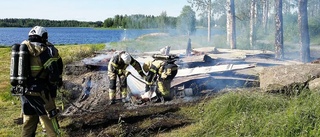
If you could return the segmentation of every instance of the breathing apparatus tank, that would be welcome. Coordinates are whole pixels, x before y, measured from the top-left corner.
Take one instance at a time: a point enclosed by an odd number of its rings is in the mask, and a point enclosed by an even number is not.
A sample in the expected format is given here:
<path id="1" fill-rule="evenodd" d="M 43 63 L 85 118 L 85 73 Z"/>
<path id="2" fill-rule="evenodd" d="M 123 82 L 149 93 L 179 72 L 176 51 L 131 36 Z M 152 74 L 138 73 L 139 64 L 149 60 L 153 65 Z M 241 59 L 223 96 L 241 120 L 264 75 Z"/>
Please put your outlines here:
<path id="1" fill-rule="evenodd" d="M 167 55 L 159 54 L 153 54 L 152 57 L 157 60 L 164 60 L 172 62 L 176 61 L 179 57 L 177 55 L 171 54 Z"/>
<path id="2" fill-rule="evenodd" d="M 29 66 L 29 51 L 27 45 L 23 44 L 21 44 L 19 50 L 19 55 L 18 72 L 18 84 L 22 86 L 25 86 L 27 83 L 27 79 L 29 72 L 30 67 Z"/>
<path id="3" fill-rule="evenodd" d="M 12 86 L 17 86 L 18 84 L 18 68 L 19 56 L 19 52 L 20 44 L 13 44 L 12 47 L 11 58 L 10 73 L 10 82 Z"/>

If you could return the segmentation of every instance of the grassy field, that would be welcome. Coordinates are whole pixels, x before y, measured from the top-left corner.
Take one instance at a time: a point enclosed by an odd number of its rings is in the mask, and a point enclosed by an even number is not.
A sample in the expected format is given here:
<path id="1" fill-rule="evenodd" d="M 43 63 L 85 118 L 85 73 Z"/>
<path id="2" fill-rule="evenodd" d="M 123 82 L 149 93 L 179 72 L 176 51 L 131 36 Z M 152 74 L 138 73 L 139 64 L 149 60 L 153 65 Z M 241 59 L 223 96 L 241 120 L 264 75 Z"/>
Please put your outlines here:
<path id="1" fill-rule="evenodd" d="M 243 89 L 224 92 L 215 96 L 205 99 L 201 103 L 182 108 L 179 112 L 183 115 L 187 116 L 195 121 L 194 123 L 166 133 L 162 133 L 157 136 L 171 136 L 192 136 L 196 137 L 209 136 L 259 136 L 263 137 L 268 136 L 320 136 L 320 96 L 319 92 L 303 91 L 301 95 L 297 96 L 286 96 L 278 94 L 269 94 L 250 89 Z M 116 49 L 125 49 L 141 51 L 157 50 L 165 46 L 170 46 L 174 49 L 178 49 L 187 45 L 187 37 L 172 38 L 168 36 L 162 36 L 161 38 L 145 37 L 140 40 L 119 42 L 115 43 L 87 45 L 79 45 L 57 46 L 65 63 L 71 62 L 91 55 L 94 51 L 103 49 L 104 47 Z M 20 117 L 20 103 L 17 97 L 11 96 L 10 92 L 9 75 L 9 69 L 11 52 L 10 48 L 0 48 L 0 55 L 1 59 L 0 64 L 2 71 L 0 71 L 0 124 L 0 136 L 4 136 L 13 137 L 21 134 L 21 125 L 14 124 L 13 119 Z M 224 43 L 218 44 L 204 44 L 205 38 L 195 38 L 192 38 L 193 47 L 208 46 L 223 47 Z M 213 40 L 217 42 L 219 38 Z"/>

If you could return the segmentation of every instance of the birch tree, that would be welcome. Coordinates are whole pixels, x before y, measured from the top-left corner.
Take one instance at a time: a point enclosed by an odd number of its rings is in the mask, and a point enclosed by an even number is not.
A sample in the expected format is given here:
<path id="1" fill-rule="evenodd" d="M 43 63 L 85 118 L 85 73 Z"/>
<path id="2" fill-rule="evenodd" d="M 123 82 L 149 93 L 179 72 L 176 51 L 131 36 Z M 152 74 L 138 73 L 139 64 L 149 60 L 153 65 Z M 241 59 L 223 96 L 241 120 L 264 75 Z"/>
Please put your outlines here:
<path id="1" fill-rule="evenodd" d="M 267 32 L 268 28 L 268 21 L 269 17 L 268 19 L 269 9 L 269 1 L 267 0 L 263 0 L 262 2 L 262 6 L 263 10 L 262 8 L 263 12 L 262 10 L 263 14 L 262 12 L 263 16 L 262 14 L 263 18 L 262 16 L 263 20 L 262 18 L 262 24 L 264 29 L 264 33 L 267 33 L 268 31 Z"/>
<path id="2" fill-rule="evenodd" d="M 255 23 L 256 24 L 255 20 L 256 14 L 256 0 L 251 0 L 250 13 L 250 35 L 249 37 L 250 41 L 250 45 L 251 49 L 253 49 L 255 44 L 255 36 L 256 35 L 255 32 L 256 34 L 255 30 L 256 32 L 255 28 L 256 30 L 255 25 L 256 27 Z"/>
<path id="3" fill-rule="evenodd" d="M 227 18 L 227 25 L 226 23 L 227 29 L 227 43 L 230 47 L 232 49 L 236 49 L 236 37 L 235 20 L 235 13 L 234 0 L 227 0 L 226 6 Z"/>
<path id="4" fill-rule="evenodd" d="M 298 5 L 298 20 L 300 35 L 300 60 L 305 63 L 310 61 L 310 40 L 309 36 L 308 19 L 307 4 L 308 0 L 299 0 Z"/>
<path id="5" fill-rule="evenodd" d="M 275 58 L 279 59 L 283 59 L 284 58 L 283 41 L 283 25 L 282 8 L 282 0 L 275 0 L 275 13 L 276 11 L 275 18 L 275 30 L 276 28 L 275 37 Z"/>

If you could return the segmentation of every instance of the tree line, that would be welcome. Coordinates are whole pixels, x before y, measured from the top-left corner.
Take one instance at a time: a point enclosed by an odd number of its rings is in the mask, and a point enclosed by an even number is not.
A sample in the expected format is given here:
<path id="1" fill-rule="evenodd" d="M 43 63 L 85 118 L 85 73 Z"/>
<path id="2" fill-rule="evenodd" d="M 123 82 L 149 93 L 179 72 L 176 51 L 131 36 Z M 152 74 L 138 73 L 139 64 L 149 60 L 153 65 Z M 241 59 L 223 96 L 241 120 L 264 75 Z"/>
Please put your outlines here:
<path id="1" fill-rule="evenodd" d="M 65 20 L 61 21 L 41 19 L 13 19 L 15 18 L 0 19 L 0 27 L 32 27 L 38 25 L 48 27 L 89 27 L 110 28 L 133 29 L 159 29 L 165 31 L 169 29 L 174 29 L 178 28 L 181 33 L 187 34 L 191 34 L 195 32 L 196 22 L 196 17 L 195 13 L 190 6 L 186 6 L 182 9 L 180 17 L 173 17 L 167 16 L 166 11 L 162 12 L 159 16 L 138 14 L 132 15 L 116 15 L 112 18 L 108 18 L 103 21 L 91 22 L 87 22 L 72 20 Z"/>
<path id="2" fill-rule="evenodd" d="M 44 26 L 49 27 L 100 27 L 102 26 L 102 22 L 101 21 L 93 22 L 88 22 L 72 20 L 67 20 L 59 21 L 55 20 L 39 19 L 29 19 L 31 18 L 25 19 L 19 19 L 11 18 L 7 18 L 5 19 L 0 19 L 0 27 L 32 27 L 36 25 Z"/>
<path id="3" fill-rule="evenodd" d="M 176 26 L 177 18 L 175 17 L 168 17 L 166 14 L 166 12 L 162 12 L 160 16 L 149 15 L 145 15 L 139 14 L 133 15 L 127 16 L 129 15 L 115 15 L 114 18 L 108 18 L 105 20 L 104 21 L 103 27 L 108 28 L 123 28 L 142 29 L 149 29 L 165 27 L 168 28 L 175 28 Z"/>
<path id="4" fill-rule="evenodd" d="M 197 22 L 195 13 L 190 6 L 184 6 L 179 16 L 177 17 L 173 17 L 167 16 L 166 12 L 162 12 L 159 16 L 149 15 L 140 15 L 142 14 L 133 15 L 127 16 L 129 15 L 117 15 L 113 18 L 108 18 L 104 20 L 103 27 L 108 28 L 119 28 L 140 29 L 160 29 L 166 31 L 164 30 L 171 29 L 175 29 L 179 30 L 180 33 L 189 35 L 190 34 L 194 33 L 196 30 L 196 26 Z"/>

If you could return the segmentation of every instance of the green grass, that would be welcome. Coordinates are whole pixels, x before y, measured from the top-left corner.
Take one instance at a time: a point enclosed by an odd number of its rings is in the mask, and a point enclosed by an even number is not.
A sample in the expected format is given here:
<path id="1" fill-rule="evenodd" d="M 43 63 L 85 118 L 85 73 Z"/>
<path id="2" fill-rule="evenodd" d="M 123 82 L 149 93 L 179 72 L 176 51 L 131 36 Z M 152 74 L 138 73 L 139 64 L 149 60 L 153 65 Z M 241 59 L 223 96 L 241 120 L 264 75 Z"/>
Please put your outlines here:
<path id="1" fill-rule="evenodd" d="M 267 124 L 272 124 L 277 121 L 271 121 L 273 115 L 278 116 L 286 107 L 288 103 L 283 97 L 254 92 L 240 91 L 242 92 L 232 92 L 219 97 L 208 103 L 204 113 L 204 118 L 198 123 L 206 128 L 196 130 L 195 133 L 206 136 L 212 135 L 217 136 L 256 136 L 261 134 L 261 129 L 265 129 Z"/>
<path id="2" fill-rule="evenodd" d="M 11 100 L 12 98 L 9 93 L 10 89 L 9 85 L 10 79 L 9 81 L 10 64 L 11 52 L 11 48 L 7 48 L 9 47 L 5 48 L 0 48 L 0 55 L 1 61 L 0 59 L 0 64 L 2 71 L 0 71 L 0 99 L 3 100 L 8 101 L 6 100 Z M 0 107 L 2 102 L 0 100 Z M 7 91 L 9 92 L 6 92 Z"/>
<path id="3" fill-rule="evenodd" d="M 274 136 L 288 136 L 292 137 L 305 136 L 320 136 L 320 108 L 318 107 L 320 102 L 319 98 L 320 94 L 319 92 L 312 92 L 307 90 L 303 91 L 301 95 L 292 97 L 288 97 L 283 95 L 265 93 L 254 91 L 239 90 L 220 95 L 194 107 L 188 112 L 192 114 L 198 113 L 196 119 L 198 122 L 184 127 L 169 133 L 163 134 L 159 136 L 188 136 L 198 137 L 209 136 L 207 137 L 216 136 L 255 136 L 259 137 Z M 198 108 L 203 107 L 203 110 Z"/>
<path id="4" fill-rule="evenodd" d="M 100 50 L 105 48 L 105 44 L 87 44 L 83 45 L 75 45 L 59 46 L 55 46 L 58 48 L 60 56 L 62 57 L 63 61 L 64 64 L 68 64 L 74 61 L 77 61 L 90 56 L 91 55 L 96 51 Z"/>

